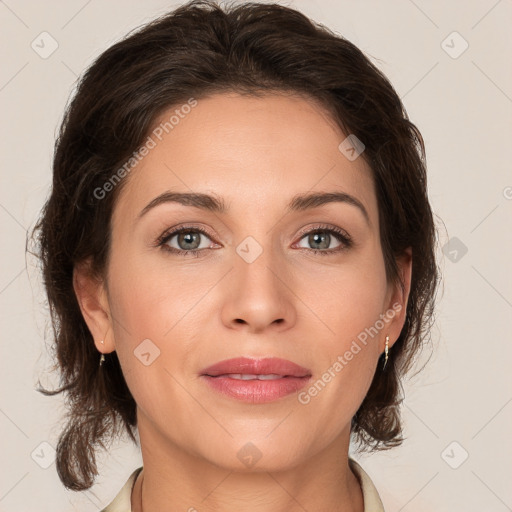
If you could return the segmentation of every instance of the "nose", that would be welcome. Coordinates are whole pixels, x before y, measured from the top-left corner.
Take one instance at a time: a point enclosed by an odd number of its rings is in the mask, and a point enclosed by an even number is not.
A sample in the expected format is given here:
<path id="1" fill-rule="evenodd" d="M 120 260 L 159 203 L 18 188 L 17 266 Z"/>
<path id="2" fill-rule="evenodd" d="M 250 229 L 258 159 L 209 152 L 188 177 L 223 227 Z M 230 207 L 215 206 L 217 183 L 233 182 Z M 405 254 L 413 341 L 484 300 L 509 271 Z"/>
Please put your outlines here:
<path id="1" fill-rule="evenodd" d="M 224 297 L 221 315 L 223 324 L 232 329 L 243 330 L 252 333 L 260 333 L 266 330 L 281 331 L 291 328 L 295 324 L 296 318 L 296 309 L 294 303 L 293 285 L 286 271 L 280 264 L 277 258 L 273 258 L 270 249 L 262 252 L 255 260 L 250 263 L 237 255 L 234 265 L 224 289 Z"/>

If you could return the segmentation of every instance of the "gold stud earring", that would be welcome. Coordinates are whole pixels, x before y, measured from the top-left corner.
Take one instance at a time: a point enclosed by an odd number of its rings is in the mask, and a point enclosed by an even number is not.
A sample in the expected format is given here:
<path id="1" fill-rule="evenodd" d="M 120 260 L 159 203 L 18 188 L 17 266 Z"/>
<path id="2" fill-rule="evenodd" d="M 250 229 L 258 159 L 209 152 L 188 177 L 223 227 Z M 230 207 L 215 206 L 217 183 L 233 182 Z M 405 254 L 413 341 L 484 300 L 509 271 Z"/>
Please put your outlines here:
<path id="1" fill-rule="evenodd" d="M 388 361 L 388 357 L 389 345 L 388 347 L 389 341 L 389 337 L 390 336 L 386 335 L 385 353 L 385 359 L 383 367 L 383 371 L 385 369 L 387 361 Z"/>

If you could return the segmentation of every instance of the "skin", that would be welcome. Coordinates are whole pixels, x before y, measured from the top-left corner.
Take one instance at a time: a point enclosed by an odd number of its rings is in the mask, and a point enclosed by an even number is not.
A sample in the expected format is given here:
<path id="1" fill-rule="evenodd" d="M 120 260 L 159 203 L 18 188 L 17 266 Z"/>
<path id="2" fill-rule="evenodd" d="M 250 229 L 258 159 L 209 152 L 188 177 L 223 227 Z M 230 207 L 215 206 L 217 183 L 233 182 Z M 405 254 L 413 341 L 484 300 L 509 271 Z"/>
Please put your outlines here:
<path id="1" fill-rule="evenodd" d="M 391 348 L 403 328 L 411 275 L 411 252 L 398 261 L 406 291 L 386 280 L 375 191 L 370 169 L 361 157 L 351 162 L 337 147 L 347 137 L 315 101 L 303 97 L 274 94 L 258 98 L 222 93 L 201 100 L 129 174 L 113 212 L 111 252 L 106 280 L 92 279 L 84 267 L 75 268 L 75 291 L 99 352 L 117 351 L 126 381 L 135 399 L 144 468 L 131 495 L 134 511 L 140 511 L 141 491 L 144 510 L 176 510 L 274 512 L 313 510 L 360 512 L 364 511 L 361 487 L 348 465 L 350 421 L 367 394 L 388 334 Z M 295 393 L 266 404 L 247 404 L 216 393 L 198 377 L 202 368 L 231 357 L 282 357 L 310 369 L 315 382 L 350 346 L 354 339 L 397 302 L 403 307 L 308 404 L 300 404 Z M 169 228 L 191 223 L 214 235 L 201 235 L 200 257 L 171 254 L 154 242 Z M 223 214 L 174 203 L 159 204 L 138 219 L 138 215 L 155 197 L 170 189 L 181 192 L 204 192 L 222 197 L 231 208 Z M 342 191 L 360 200 L 369 215 L 369 223 L 358 208 L 346 202 L 329 203 L 306 211 L 286 213 L 286 205 L 297 193 Z M 346 231 L 354 241 L 350 248 L 327 255 L 312 253 L 314 247 L 326 251 L 342 244 L 332 234 L 325 246 L 315 244 L 301 230 L 314 231 L 320 224 Z M 235 250 L 248 235 L 255 239 L 264 252 L 249 264 Z M 134 354 L 135 348 L 147 338 L 160 350 L 160 355 L 147 367 Z M 245 466 L 236 455 L 250 441 L 261 453 L 261 459 L 252 467 Z M 177 235 L 167 244 L 179 248 Z"/>

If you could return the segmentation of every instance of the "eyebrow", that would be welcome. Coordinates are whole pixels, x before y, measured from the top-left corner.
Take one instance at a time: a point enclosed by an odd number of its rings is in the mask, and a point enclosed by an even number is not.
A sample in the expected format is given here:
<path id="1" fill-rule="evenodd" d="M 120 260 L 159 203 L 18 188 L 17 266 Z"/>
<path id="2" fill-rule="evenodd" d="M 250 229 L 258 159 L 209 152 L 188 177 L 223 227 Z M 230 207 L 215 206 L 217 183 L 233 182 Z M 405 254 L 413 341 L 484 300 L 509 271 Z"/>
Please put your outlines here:
<path id="1" fill-rule="evenodd" d="M 150 210 L 164 203 L 176 203 L 187 206 L 190 206 L 220 214 L 226 213 L 229 208 L 223 199 L 219 196 L 202 193 L 184 193 L 180 192 L 166 191 L 155 198 L 146 205 L 138 215 L 139 218 L 143 216 Z M 356 198 L 344 192 L 315 192 L 311 193 L 299 194 L 292 198 L 286 209 L 287 213 L 302 211 L 322 206 L 323 205 L 335 202 L 345 203 L 358 208 L 365 218 L 366 222 L 371 225 L 369 214 L 361 202 Z"/>

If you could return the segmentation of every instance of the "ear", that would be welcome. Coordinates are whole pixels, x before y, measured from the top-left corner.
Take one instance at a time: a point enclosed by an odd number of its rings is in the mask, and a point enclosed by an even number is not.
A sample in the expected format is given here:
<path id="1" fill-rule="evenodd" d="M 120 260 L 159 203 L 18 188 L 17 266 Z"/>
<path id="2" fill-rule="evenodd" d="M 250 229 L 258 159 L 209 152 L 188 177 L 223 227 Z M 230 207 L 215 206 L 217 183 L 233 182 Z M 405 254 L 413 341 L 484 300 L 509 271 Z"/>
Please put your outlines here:
<path id="1" fill-rule="evenodd" d="M 95 345 L 98 351 L 102 353 L 109 353 L 115 350 L 108 298 L 105 284 L 103 280 L 93 274 L 89 260 L 74 266 L 73 274 L 73 287 L 84 319 L 93 337 Z"/>
<path id="2" fill-rule="evenodd" d="M 391 283 L 389 284 L 385 307 L 385 313 L 390 320 L 385 324 L 381 350 L 384 351 L 386 334 L 389 336 L 389 348 L 393 345 L 400 335 L 406 319 L 407 307 L 411 284 L 412 270 L 412 248 L 408 247 L 404 252 L 404 254 L 397 258 L 398 271 L 402 286 L 398 283 Z"/>

